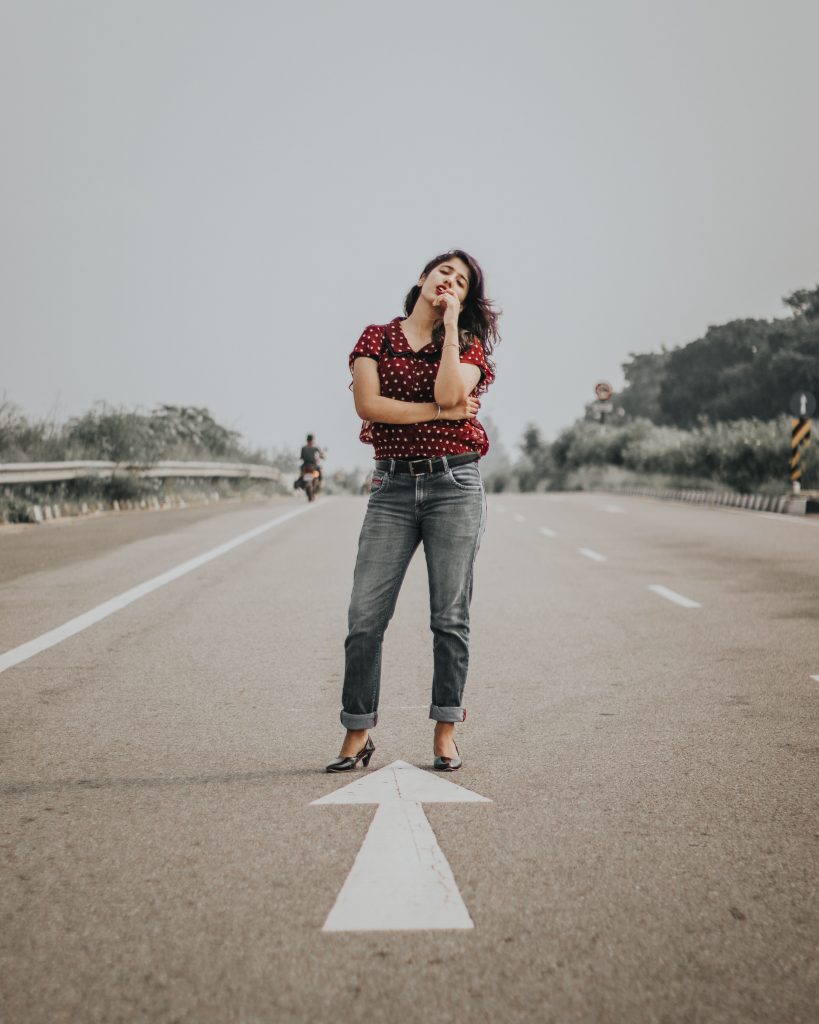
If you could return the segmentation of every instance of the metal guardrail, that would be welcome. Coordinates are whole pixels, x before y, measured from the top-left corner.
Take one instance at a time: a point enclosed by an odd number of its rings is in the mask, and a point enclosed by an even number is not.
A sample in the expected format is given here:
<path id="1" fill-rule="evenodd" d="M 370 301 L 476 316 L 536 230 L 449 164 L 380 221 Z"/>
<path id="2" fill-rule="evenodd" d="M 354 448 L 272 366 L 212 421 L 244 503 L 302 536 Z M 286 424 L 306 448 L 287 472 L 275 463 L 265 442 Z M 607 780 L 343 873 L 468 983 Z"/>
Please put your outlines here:
<path id="1" fill-rule="evenodd" d="M 160 461 L 150 464 L 124 463 L 91 460 L 42 463 L 0 463 L 0 485 L 22 483 L 53 482 L 92 477 L 108 478 L 118 474 L 149 478 L 236 478 L 281 480 L 281 472 L 277 468 L 260 464 L 209 462 Z"/>

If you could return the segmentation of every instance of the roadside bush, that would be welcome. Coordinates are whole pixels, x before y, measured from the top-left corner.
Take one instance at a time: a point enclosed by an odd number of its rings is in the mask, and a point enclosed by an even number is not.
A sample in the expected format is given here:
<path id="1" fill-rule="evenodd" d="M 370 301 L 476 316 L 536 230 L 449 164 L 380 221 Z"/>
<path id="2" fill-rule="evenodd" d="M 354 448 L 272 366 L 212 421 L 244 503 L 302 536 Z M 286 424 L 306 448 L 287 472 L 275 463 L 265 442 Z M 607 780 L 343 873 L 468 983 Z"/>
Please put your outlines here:
<path id="1" fill-rule="evenodd" d="M 164 446 L 159 433 L 149 417 L 139 413 L 116 410 L 104 406 L 80 417 L 70 420 L 64 428 L 63 437 L 67 459 L 90 459 L 119 462 L 133 462 L 150 463 L 163 457 Z"/>
<path id="2" fill-rule="evenodd" d="M 0 462 L 55 461 L 64 459 L 63 446 L 60 436 L 60 429 L 54 422 L 46 420 L 29 421 L 14 403 L 0 399 Z"/>
<path id="3" fill-rule="evenodd" d="M 154 493 L 157 489 L 152 481 L 129 475 L 118 473 L 111 477 L 98 480 L 96 490 L 105 500 L 122 502 L 132 500 L 136 501 Z"/>
<path id="4" fill-rule="evenodd" d="M 784 486 L 788 479 L 788 461 L 790 454 L 790 431 L 788 421 L 784 419 L 767 423 L 754 420 L 742 420 L 731 424 L 719 423 L 710 429 L 712 447 L 716 452 L 719 462 L 717 473 L 731 487 L 741 492 L 749 492 L 766 481 L 777 477 L 781 478 Z"/>
<path id="5" fill-rule="evenodd" d="M 240 434 L 217 423 L 206 408 L 160 405 L 149 413 L 118 408 L 101 403 L 92 410 L 63 424 L 47 421 L 29 421 L 13 403 L 2 401 L 0 405 L 0 461 L 9 462 L 84 460 L 97 460 L 146 465 L 162 460 L 268 462 L 268 456 L 262 451 L 247 449 Z"/>
<path id="6" fill-rule="evenodd" d="M 790 449 L 790 423 L 786 417 L 766 422 L 753 419 L 713 424 L 701 423 L 692 430 L 658 426 L 643 418 L 605 426 L 586 420 L 579 421 L 561 433 L 551 446 L 551 455 L 557 468 L 565 472 L 575 472 L 583 467 L 596 466 L 620 467 L 633 472 L 710 481 L 714 488 L 724 487 L 745 493 L 779 484 L 782 491 L 787 490 Z M 818 459 L 809 448 L 803 456 L 803 486 L 807 488 L 819 486 Z"/>
<path id="7" fill-rule="evenodd" d="M 117 409 L 101 403 L 90 412 L 61 424 L 48 420 L 30 422 L 12 402 L 0 401 L 0 463 L 98 460 L 145 467 L 159 461 L 250 462 L 272 464 L 285 472 L 296 463 L 295 455 L 284 452 L 268 452 L 246 449 L 239 434 L 218 424 L 206 408 L 160 406 L 150 413 Z M 118 472 L 111 478 L 92 476 L 65 481 L 7 485 L 0 496 L 0 517 L 10 522 L 31 522 L 31 506 L 100 501 L 138 501 L 144 498 L 191 495 L 215 491 L 223 497 L 279 493 L 282 486 L 276 482 L 236 480 L 143 479 L 127 472 Z"/>

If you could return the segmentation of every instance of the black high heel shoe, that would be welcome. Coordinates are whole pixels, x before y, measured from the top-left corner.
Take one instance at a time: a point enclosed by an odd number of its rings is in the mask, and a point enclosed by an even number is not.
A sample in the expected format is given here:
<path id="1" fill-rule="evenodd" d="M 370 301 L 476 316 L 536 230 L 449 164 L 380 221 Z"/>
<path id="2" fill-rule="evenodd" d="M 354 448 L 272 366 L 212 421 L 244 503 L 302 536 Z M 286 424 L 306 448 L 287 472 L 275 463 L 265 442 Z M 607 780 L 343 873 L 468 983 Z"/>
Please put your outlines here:
<path id="1" fill-rule="evenodd" d="M 435 756 L 433 766 L 435 770 L 442 771 L 453 771 L 461 768 L 462 764 L 462 760 L 457 744 L 453 741 L 457 753 L 457 757 L 451 757 Z"/>
<path id="2" fill-rule="evenodd" d="M 365 745 L 357 754 L 342 758 L 338 758 L 330 762 L 326 767 L 326 772 L 333 773 L 350 771 L 356 768 L 359 761 L 361 761 L 363 767 L 367 768 L 375 748 L 374 744 L 370 736 L 368 736 Z"/>

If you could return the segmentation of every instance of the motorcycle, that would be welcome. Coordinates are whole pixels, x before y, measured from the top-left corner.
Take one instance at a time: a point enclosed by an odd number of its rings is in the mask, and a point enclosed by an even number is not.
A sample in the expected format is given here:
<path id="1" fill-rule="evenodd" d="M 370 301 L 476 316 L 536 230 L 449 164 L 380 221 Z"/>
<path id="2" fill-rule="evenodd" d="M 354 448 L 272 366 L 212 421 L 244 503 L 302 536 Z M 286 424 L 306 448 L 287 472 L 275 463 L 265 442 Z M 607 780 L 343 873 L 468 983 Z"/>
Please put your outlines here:
<path id="1" fill-rule="evenodd" d="M 301 472 L 301 476 L 297 482 L 297 486 L 304 490 L 309 502 L 312 502 L 318 495 L 321 489 L 321 480 L 320 475 L 317 469 L 310 467 L 305 467 Z"/>

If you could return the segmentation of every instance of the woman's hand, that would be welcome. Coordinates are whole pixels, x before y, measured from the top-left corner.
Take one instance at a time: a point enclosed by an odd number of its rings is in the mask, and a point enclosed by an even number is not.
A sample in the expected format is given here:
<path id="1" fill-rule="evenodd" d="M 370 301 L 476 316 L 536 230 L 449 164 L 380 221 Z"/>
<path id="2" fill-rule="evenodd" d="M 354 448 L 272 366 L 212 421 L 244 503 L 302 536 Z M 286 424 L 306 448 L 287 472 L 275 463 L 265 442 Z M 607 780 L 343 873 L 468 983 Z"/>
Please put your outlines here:
<path id="1" fill-rule="evenodd" d="M 460 303 L 458 298 L 452 291 L 442 288 L 433 303 L 434 306 L 443 307 L 443 321 L 445 328 L 450 327 L 457 328 L 460 309 Z"/>
<path id="2" fill-rule="evenodd" d="M 440 419 L 453 421 L 456 420 L 473 419 L 477 414 L 480 407 L 480 401 L 476 398 L 470 395 L 454 406 L 441 409 Z"/>

